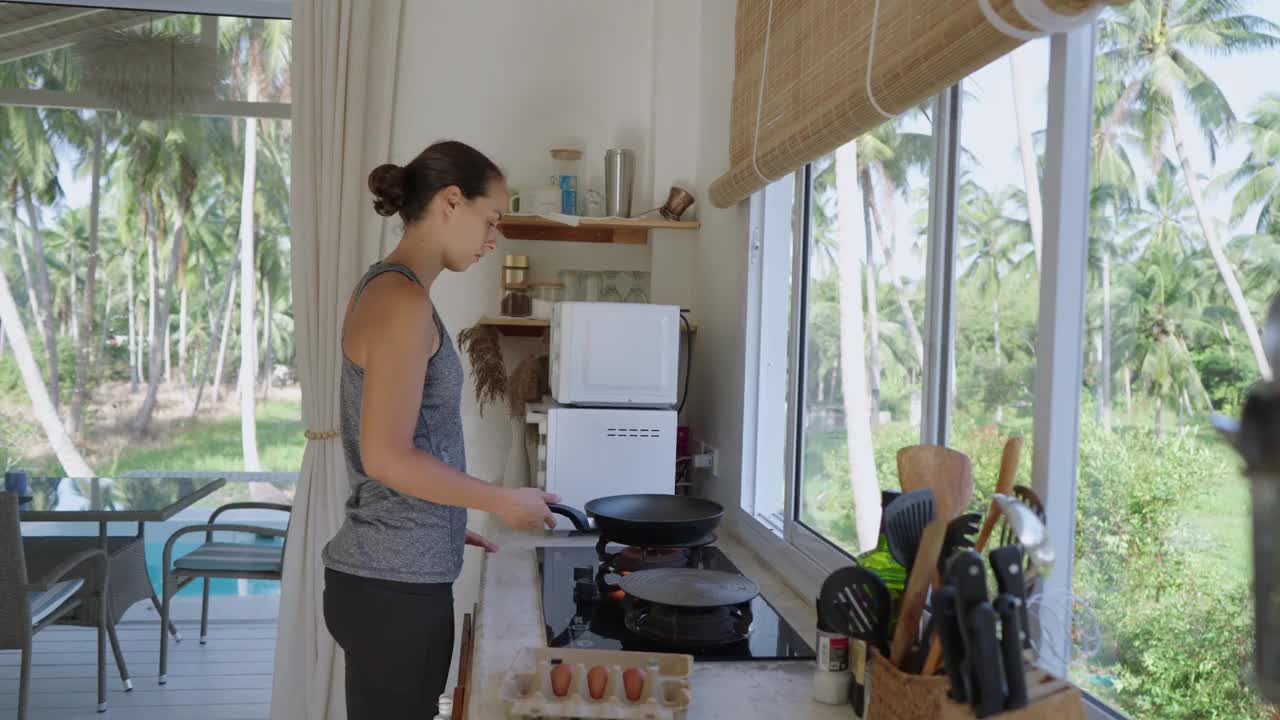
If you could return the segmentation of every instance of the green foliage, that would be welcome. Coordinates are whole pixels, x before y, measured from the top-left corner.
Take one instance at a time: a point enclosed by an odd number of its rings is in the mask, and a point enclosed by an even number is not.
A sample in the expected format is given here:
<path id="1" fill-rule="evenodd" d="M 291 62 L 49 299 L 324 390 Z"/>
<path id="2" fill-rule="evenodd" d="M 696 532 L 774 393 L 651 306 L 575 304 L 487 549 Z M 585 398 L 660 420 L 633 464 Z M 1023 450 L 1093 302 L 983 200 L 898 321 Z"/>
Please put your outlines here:
<path id="1" fill-rule="evenodd" d="M 1246 393 L 1256 380 L 1247 364 L 1240 362 L 1248 351 L 1247 346 L 1239 349 L 1223 345 L 1229 341 L 1224 341 L 1219 343 L 1204 346 L 1192 351 L 1192 357 L 1196 370 L 1215 409 L 1220 412 L 1235 414 L 1242 405 Z"/>
<path id="2" fill-rule="evenodd" d="M 1102 649 L 1096 657 L 1077 660 L 1072 674 L 1089 688 L 1137 719 L 1186 720 L 1209 718 L 1269 718 L 1269 714 L 1243 676 L 1251 651 L 1251 615 L 1247 581 L 1238 574 L 1213 572 L 1214 559 L 1205 556 L 1207 541 L 1190 521 L 1194 507 L 1211 502 L 1211 489 L 1234 472 L 1213 439 L 1190 434 L 1161 440 L 1145 430 L 1126 430 L 1108 434 L 1092 422 L 1082 427 L 1076 541 L 1076 594 L 1096 613 L 1104 634 Z M 1245 515 L 1247 505 L 1234 509 L 1237 517 Z"/>

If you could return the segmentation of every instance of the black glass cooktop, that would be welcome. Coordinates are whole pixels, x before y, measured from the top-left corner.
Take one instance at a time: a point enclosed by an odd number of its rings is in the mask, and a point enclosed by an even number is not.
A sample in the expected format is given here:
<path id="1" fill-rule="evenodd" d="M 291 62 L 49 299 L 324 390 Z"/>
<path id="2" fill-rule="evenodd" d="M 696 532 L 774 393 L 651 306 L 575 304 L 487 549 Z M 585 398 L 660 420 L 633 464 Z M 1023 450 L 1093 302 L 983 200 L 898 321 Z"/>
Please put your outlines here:
<path id="1" fill-rule="evenodd" d="M 741 612 L 749 618 L 750 630 L 745 639 L 709 645 L 697 642 L 657 641 L 637 635 L 626 627 L 624 605 L 617 597 L 620 593 L 608 593 L 609 586 L 598 585 L 607 577 L 616 582 L 617 576 L 601 573 L 602 554 L 594 547 L 540 547 L 536 549 L 539 566 L 548 646 L 652 652 L 659 651 L 687 653 L 702 661 L 719 661 L 777 659 L 814 659 L 814 652 L 804 638 L 787 623 L 761 595 L 754 598 Z M 689 556 L 689 566 L 741 574 L 729 559 L 715 547 L 706 547 Z M 622 550 L 622 546 L 608 545 L 608 554 Z"/>

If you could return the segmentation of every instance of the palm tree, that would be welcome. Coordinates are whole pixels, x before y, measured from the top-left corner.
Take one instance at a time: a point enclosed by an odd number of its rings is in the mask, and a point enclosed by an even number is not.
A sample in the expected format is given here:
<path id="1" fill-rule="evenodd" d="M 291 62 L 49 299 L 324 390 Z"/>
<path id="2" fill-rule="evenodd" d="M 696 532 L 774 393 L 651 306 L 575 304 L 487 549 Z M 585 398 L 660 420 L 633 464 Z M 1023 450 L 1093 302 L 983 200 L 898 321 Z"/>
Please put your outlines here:
<path id="1" fill-rule="evenodd" d="M 56 407 L 41 377 L 5 273 L 0 270 L 0 322 L 12 348 L 31 403 L 32 411 L 43 428 L 46 438 L 63 468 L 64 473 L 73 476 L 86 477 L 95 474 L 81 455 L 59 418 Z"/>
<path id="2" fill-rule="evenodd" d="M 257 370 L 256 356 L 257 338 L 255 331 L 254 316 L 256 310 L 254 272 L 254 222 L 258 128 L 256 118 L 246 116 L 244 124 L 243 164 L 240 229 L 241 294 L 240 299 L 240 356 L 239 389 L 241 408 L 242 446 L 246 471 L 260 470 L 256 438 L 255 393 Z M 229 38 L 235 56 L 238 60 L 243 46 L 245 63 L 234 65 L 233 73 L 243 79 L 245 100 L 255 102 L 270 83 L 278 83 L 287 40 L 285 25 L 278 23 L 266 23 L 261 20 L 250 20 L 223 37 L 225 46 Z"/>
<path id="3" fill-rule="evenodd" d="M 992 303 L 993 360 L 997 369 L 1006 363 L 1001 344 L 1000 319 L 1001 282 L 1005 276 L 1029 257 L 1034 258 L 1034 248 L 1028 248 L 1030 238 L 1028 221 L 1013 217 L 1009 210 L 1022 195 L 1013 189 L 994 194 L 969 180 L 962 183 L 958 229 L 960 246 L 958 275 L 962 278 L 975 282 L 978 288 Z M 997 404 L 994 417 L 998 423 L 1003 420 L 1003 405 Z"/>
<path id="4" fill-rule="evenodd" d="M 877 542 L 880 511 L 879 485 L 876 477 L 865 370 L 865 334 L 858 264 L 865 249 L 865 239 L 858 237 L 863 207 L 857 180 L 859 173 L 856 142 L 849 142 L 835 152 L 836 192 L 836 216 L 835 229 L 838 239 L 839 266 L 838 270 L 841 336 L 842 391 L 847 431 L 847 449 L 858 546 L 863 551 L 873 548 Z"/>
<path id="5" fill-rule="evenodd" d="M 1166 402 L 1176 403 L 1180 408 L 1186 398 L 1209 401 L 1193 362 L 1189 348 L 1189 338 L 1205 329 L 1206 294 L 1202 280 L 1202 265 L 1188 259 L 1171 242 L 1152 243 L 1142 257 L 1132 287 L 1133 297 L 1125 320 L 1132 338 L 1139 380 L 1148 396 L 1154 400 L 1153 428 L 1157 437 L 1163 434 L 1162 410 Z"/>
<path id="6" fill-rule="evenodd" d="M 78 326 L 79 341 L 76 348 L 76 362 L 74 386 L 67 429 L 77 438 L 82 432 L 90 351 L 92 347 L 92 316 L 95 305 L 100 223 L 101 191 L 101 182 L 104 170 L 104 157 L 106 141 L 105 130 L 106 120 L 101 113 L 94 113 L 80 128 L 91 144 L 91 149 L 87 152 L 82 149 L 82 156 L 89 155 L 91 179 L 88 240 L 83 301 Z"/>
<path id="7" fill-rule="evenodd" d="M 57 166 L 49 131 L 39 109 L 0 105 L 0 141 L 9 146 L 8 157 L 0 168 L 16 215 L 20 209 L 26 215 L 28 243 L 24 245 L 19 236 L 15 237 L 26 277 L 37 329 L 44 342 L 48 361 L 48 391 L 56 408 L 59 401 L 59 378 L 57 356 L 57 336 L 54 320 L 48 268 L 36 195 L 41 204 L 51 204 L 61 193 L 57 178 Z"/>
<path id="8" fill-rule="evenodd" d="M 1112 65 L 1126 85 L 1114 112 L 1121 115 L 1132 113 L 1148 148 L 1157 149 L 1170 137 L 1206 244 L 1221 277 L 1255 357 L 1261 376 L 1271 378 L 1271 370 L 1264 352 L 1255 319 L 1205 207 L 1196 171 L 1186 152 L 1181 103 L 1185 105 L 1210 146 L 1211 159 L 1216 151 L 1219 133 L 1230 130 L 1235 121 L 1234 113 L 1219 87 L 1188 54 L 1190 50 L 1216 54 L 1235 54 L 1280 46 L 1280 27 L 1259 17 L 1243 13 L 1241 0 L 1139 0 L 1116 8 L 1100 23 L 1100 65 Z"/>
<path id="9" fill-rule="evenodd" d="M 1261 98 L 1252 110 L 1250 120 L 1241 127 L 1249 145 L 1250 151 L 1243 164 L 1227 177 L 1229 184 L 1238 188 L 1233 200 L 1232 221 L 1239 222 L 1249 211 L 1260 208 L 1254 231 L 1260 234 L 1267 234 L 1269 229 L 1280 222 L 1280 93 L 1272 92 Z"/>
<path id="10" fill-rule="evenodd" d="M 185 241 L 185 222 L 191 211 L 192 198 L 198 183 L 199 168 L 203 165 L 205 153 L 205 120 L 189 117 L 182 117 L 172 121 L 158 132 L 160 143 L 149 145 L 150 149 L 159 149 L 161 156 L 154 160 L 163 164 L 155 166 L 155 179 L 176 188 L 176 211 L 166 273 L 161 283 L 163 296 L 159 300 L 156 325 L 152 330 L 148 389 L 144 401 L 131 425 L 135 433 L 143 433 L 147 429 L 157 400 L 159 383 L 163 373 L 162 360 L 170 351 L 167 340 L 162 339 L 163 328 L 168 328 L 175 286 Z M 155 238 L 162 234 L 165 226 L 165 194 L 157 188 L 154 192 L 153 205 L 156 209 Z M 159 251 L 159 241 L 153 240 L 152 247 Z M 148 154 L 141 161 L 152 159 Z M 144 128 L 150 123 L 141 123 Z"/>

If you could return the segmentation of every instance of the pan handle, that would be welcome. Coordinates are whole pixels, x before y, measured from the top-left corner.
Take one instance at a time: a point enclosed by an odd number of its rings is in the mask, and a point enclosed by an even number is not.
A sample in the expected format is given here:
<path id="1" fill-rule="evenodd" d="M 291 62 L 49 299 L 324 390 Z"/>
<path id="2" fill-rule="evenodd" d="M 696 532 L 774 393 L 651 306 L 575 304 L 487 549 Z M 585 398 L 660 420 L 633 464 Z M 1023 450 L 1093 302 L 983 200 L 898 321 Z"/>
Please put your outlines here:
<path id="1" fill-rule="evenodd" d="M 582 511 L 560 503 L 551 503 L 546 506 L 553 513 L 567 517 L 572 523 L 577 531 L 582 532 L 592 532 L 593 528 L 591 527 L 589 519 L 586 514 Z"/>

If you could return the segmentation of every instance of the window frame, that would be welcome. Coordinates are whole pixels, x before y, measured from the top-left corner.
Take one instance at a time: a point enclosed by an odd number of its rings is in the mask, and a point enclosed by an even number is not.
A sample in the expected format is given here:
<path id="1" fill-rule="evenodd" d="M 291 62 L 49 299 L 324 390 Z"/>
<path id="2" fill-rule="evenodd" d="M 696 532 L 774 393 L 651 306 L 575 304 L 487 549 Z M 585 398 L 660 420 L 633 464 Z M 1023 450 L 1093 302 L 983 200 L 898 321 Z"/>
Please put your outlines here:
<path id="1" fill-rule="evenodd" d="M 1043 212 L 1045 229 L 1039 303 L 1033 439 L 1033 487 L 1049 505 L 1069 510 L 1049 515 L 1049 535 L 1058 539 L 1059 565 L 1047 581 L 1046 591 L 1070 598 L 1075 551 L 1074 535 L 1079 454 L 1080 393 L 1085 335 L 1092 116 L 1096 30 L 1092 24 L 1051 37 Z M 946 444 L 949 434 L 952 387 L 948 387 L 956 326 L 954 299 L 959 140 L 962 104 L 959 83 L 935 96 L 926 279 L 925 357 L 921 443 Z M 800 424 L 803 420 L 804 296 L 809 228 L 808 216 L 811 167 L 799 171 L 806 196 L 793 206 L 802 216 L 798 251 L 793 253 L 793 307 L 789 345 L 789 377 L 785 523 L 781 538 L 745 511 L 735 513 L 733 528 L 744 543 L 767 560 L 798 593 L 814 596 L 827 572 L 850 563 L 850 555 L 799 522 L 796 511 L 803 469 Z M 755 425 L 744 417 L 744 485 L 755 491 Z M 764 243 L 764 190 L 750 198 L 752 243 Z M 1086 692 L 1086 717 L 1107 720 L 1125 716 Z M 759 272 L 749 274 L 747 312 L 760 297 Z M 755 384 L 746 383 L 744 407 L 760 413 Z M 1063 627 L 1049 630 L 1065 643 L 1070 635 L 1070 615 L 1062 612 Z M 759 363 L 748 366 L 748 378 L 759 372 Z M 1047 668 L 1065 677 L 1067 668 Z M 758 352 L 759 343 L 752 343 L 747 353 Z"/>

